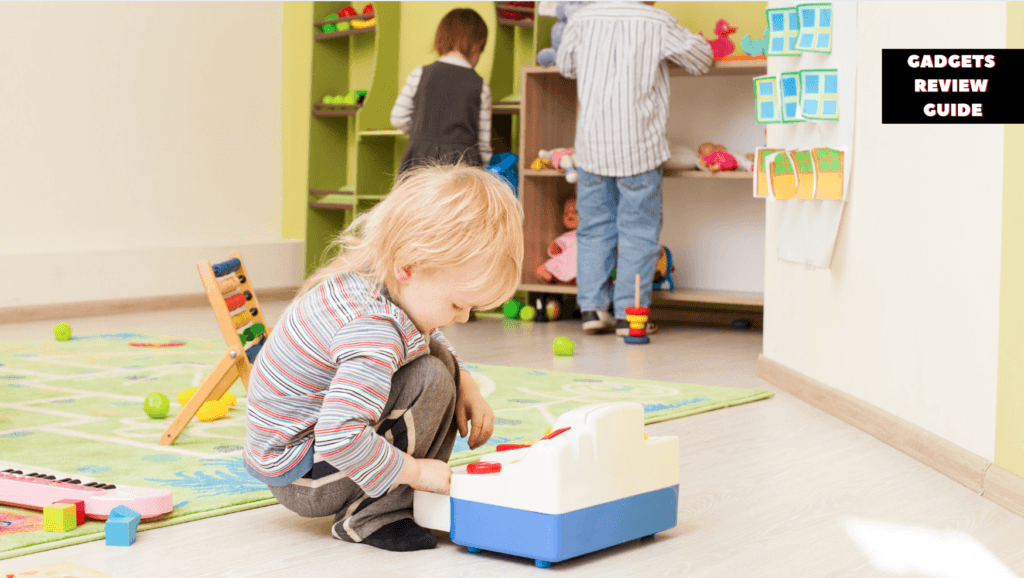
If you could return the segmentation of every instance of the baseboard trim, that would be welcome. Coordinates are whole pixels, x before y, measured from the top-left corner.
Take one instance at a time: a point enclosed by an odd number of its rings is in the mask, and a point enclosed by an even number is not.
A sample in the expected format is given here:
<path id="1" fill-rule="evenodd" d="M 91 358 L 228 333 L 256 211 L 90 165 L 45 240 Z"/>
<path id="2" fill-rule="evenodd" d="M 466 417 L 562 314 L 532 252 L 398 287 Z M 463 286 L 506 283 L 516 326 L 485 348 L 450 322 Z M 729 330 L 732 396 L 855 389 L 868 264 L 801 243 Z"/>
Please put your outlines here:
<path id="1" fill-rule="evenodd" d="M 194 294 L 145 297 L 137 298 L 35 305 L 0 308 L 0 324 L 108 315 L 140 313 L 172 309 L 205 307 L 210 305 L 206 293 Z M 261 289 L 257 292 L 258 299 L 263 302 L 288 301 L 297 293 L 299 287 L 289 287 Z"/>
<path id="2" fill-rule="evenodd" d="M 877 407 L 815 380 L 759 354 L 758 361 L 758 376 L 784 391 L 860 429 L 1013 512 L 1024 517 L 1024 479 L 995 465 L 990 461 Z"/>

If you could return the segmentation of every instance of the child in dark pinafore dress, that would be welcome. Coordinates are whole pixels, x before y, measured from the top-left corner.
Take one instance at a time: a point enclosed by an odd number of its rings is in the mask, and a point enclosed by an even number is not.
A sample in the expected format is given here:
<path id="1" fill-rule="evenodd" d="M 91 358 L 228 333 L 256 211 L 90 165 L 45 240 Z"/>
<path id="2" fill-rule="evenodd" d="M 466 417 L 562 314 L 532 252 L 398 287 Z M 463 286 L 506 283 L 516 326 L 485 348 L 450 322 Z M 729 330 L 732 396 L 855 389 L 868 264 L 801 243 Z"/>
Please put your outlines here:
<path id="1" fill-rule="evenodd" d="M 401 93 L 396 100 L 390 119 L 393 126 L 409 135 L 409 143 L 401 162 L 399 173 L 424 164 L 461 162 L 473 166 L 487 166 L 491 156 L 491 97 L 489 85 L 474 70 L 486 43 L 488 32 L 485 22 L 474 9 L 461 8 L 450 11 L 441 21 L 435 35 L 434 48 L 441 57 L 432 64 L 418 67 L 411 72 Z"/>

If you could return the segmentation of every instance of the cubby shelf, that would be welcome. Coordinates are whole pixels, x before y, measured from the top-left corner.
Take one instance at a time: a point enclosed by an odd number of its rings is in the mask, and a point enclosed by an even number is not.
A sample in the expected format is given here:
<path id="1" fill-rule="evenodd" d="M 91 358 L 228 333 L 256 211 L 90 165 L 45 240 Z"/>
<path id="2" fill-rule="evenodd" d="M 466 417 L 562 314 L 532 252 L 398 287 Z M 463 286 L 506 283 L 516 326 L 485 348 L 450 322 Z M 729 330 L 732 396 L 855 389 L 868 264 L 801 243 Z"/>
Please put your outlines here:
<path id="1" fill-rule="evenodd" d="M 562 77 L 556 67 L 531 66 L 522 68 L 521 97 L 520 183 L 519 194 L 524 210 L 524 232 L 525 248 L 522 279 L 518 289 L 531 293 L 550 293 L 577 294 L 577 286 L 543 284 L 534 271 L 544 260 L 550 240 L 565 232 L 560 217 L 564 200 L 576 194 L 576 186 L 565 181 L 565 172 L 558 170 L 533 170 L 527 168 L 540 149 L 571 145 L 575 140 L 577 104 L 576 81 Z M 708 305 L 714 308 L 763 308 L 764 293 L 742 291 L 677 288 L 672 291 L 654 291 L 654 301 Z M 767 68 L 765 60 L 736 60 L 716 63 L 705 76 L 757 76 L 765 73 Z M 755 173 L 740 170 L 712 173 L 706 170 L 665 170 L 666 178 L 740 180 L 751 182 Z M 690 76 L 683 68 L 670 64 L 670 76 Z"/>
<path id="2" fill-rule="evenodd" d="M 364 28 L 354 28 L 347 30 L 315 34 L 314 39 L 318 41 L 326 40 L 340 37 L 349 36 L 372 33 L 376 31 L 376 26 Z"/>
<path id="3" fill-rule="evenodd" d="M 534 23 L 533 19 L 525 19 L 517 20 L 501 18 L 498 18 L 497 22 L 500 25 L 514 26 L 526 28 L 534 28 Z"/>
<path id="4" fill-rule="evenodd" d="M 504 10 L 526 14 L 532 15 L 535 13 L 535 9 L 531 7 L 525 7 L 517 6 L 507 3 L 498 2 L 496 5 L 496 10 Z"/>

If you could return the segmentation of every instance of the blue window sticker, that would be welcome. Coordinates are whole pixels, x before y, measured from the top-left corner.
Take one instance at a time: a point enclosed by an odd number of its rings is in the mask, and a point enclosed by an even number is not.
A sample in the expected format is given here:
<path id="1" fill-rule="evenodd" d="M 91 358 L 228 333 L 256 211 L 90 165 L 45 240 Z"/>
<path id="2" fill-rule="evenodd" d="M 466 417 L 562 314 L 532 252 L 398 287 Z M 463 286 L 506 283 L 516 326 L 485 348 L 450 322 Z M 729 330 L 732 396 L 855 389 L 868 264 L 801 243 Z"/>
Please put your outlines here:
<path id="1" fill-rule="evenodd" d="M 788 13 L 789 18 L 788 20 L 789 26 L 789 30 L 794 31 L 799 30 L 799 21 L 795 10 Z"/>
<path id="2" fill-rule="evenodd" d="M 822 8 L 820 12 L 819 21 L 819 26 L 824 28 L 831 26 L 831 8 Z"/>
<path id="3" fill-rule="evenodd" d="M 797 103 L 793 102 L 791 103 L 787 103 L 785 108 L 786 112 L 786 116 L 790 118 L 795 117 L 797 113 Z"/>
<path id="4" fill-rule="evenodd" d="M 816 116 L 817 112 L 817 107 L 818 101 L 813 99 L 809 99 L 804 101 L 803 112 L 805 116 Z"/>
<path id="5" fill-rule="evenodd" d="M 819 91 L 819 76 L 811 74 L 805 77 L 805 89 L 806 93 L 811 94 L 817 94 Z"/>
<path id="6" fill-rule="evenodd" d="M 774 103 L 770 102 L 761 102 L 761 114 L 762 118 L 770 118 L 774 117 Z"/>
<path id="7" fill-rule="evenodd" d="M 801 22 L 804 27 L 811 27 L 815 26 L 814 22 L 815 20 L 814 15 L 816 11 L 812 8 L 808 8 L 803 10 L 801 14 L 802 22 Z"/>
<path id="8" fill-rule="evenodd" d="M 784 20 L 784 15 L 781 13 L 771 14 L 771 19 L 772 29 L 776 31 L 780 31 L 784 30 L 785 21 Z"/>
<path id="9" fill-rule="evenodd" d="M 822 103 L 822 114 L 825 116 L 836 116 L 837 112 L 837 101 L 831 100 L 827 100 Z"/>
<path id="10" fill-rule="evenodd" d="M 838 82 L 837 75 L 829 74 L 824 76 L 823 82 L 824 94 L 838 94 Z"/>
<path id="11" fill-rule="evenodd" d="M 797 96 L 798 93 L 797 89 L 798 87 L 796 78 L 792 77 L 788 77 L 783 79 L 782 85 L 783 91 L 783 96 Z"/>
<path id="12" fill-rule="evenodd" d="M 818 35 L 817 49 L 824 49 L 829 47 L 830 35 L 827 33 L 822 33 Z"/>
<path id="13" fill-rule="evenodd" d="M 759 82 L 759 92 L 761 96 L 769 97 L 773 95 L 773 90 L 772 83 L 767 81 Z"/>

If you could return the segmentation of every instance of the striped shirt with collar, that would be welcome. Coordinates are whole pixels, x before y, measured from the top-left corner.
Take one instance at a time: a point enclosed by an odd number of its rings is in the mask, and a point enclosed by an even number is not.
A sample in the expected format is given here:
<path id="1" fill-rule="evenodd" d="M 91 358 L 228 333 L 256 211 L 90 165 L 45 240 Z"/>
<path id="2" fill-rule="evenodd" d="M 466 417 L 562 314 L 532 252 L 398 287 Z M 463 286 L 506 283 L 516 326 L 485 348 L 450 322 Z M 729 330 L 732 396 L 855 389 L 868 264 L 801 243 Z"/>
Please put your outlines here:
<path id="1" fill-rule="evenodd" d="M 671 157 L 666 134 L 669 104 L 669 77 L 667 61 L 675 63 L 695 76 L 708 72 L 713 62 L 712 49 L 707 41 L 679 25 L 675 18 L 663 10 L 637 2 L 597 2 L 581 9 L 574 14 L 565 28 L 557 54 L 557 67 L 563 76 L 576 79 L 579 104 L 576 130 L 575 149 L 578 165 L 587 172 L 610 177 L 632 176 L 655 169 Z"/>
<path id="2" fill-rule="evenodd" d="M 410 73 L 402 90 L 395 102 L 390 117 L 390 121 L 394 128 L 408 135 L 412 125 L 412 116 L 414 109 L 414 99 L 422 76 L 423 66 L 418 66 Z M 488 165 L 493 152 L 490 144 L 492 128 L 492 103 L 490 89 L 488 83 L 484 79 L 481 95 L 481 102 L 478 129 L 478 146 L 484 166 Z M 466 68 L 474 69 L 462 56 L 441 56 L 437 61 Z"/>
<path id="3" fill-rule="evenodd" d="M 375 432 L 375 425 L 387 417 L 381 415 L 389 395 L 392 375 L 402 366 L 429 353 L 429 341 L 398 306 L 360 274 L 346 273 L 327 279 L 290 306 L 259 354 L 250 375 L 247 403 L 247 423 L 244 450 L 245 468 L 251 475 L 269 485 L 282 486 L 294 482 L 313 468 L 314 452 L 359 485 L 371 497 L 381 496 L 392 486 L 404 464 L 404 454 Z M 463 369 L 462 362 L 437 328 L 429 335 L 446 346 Z"/>

